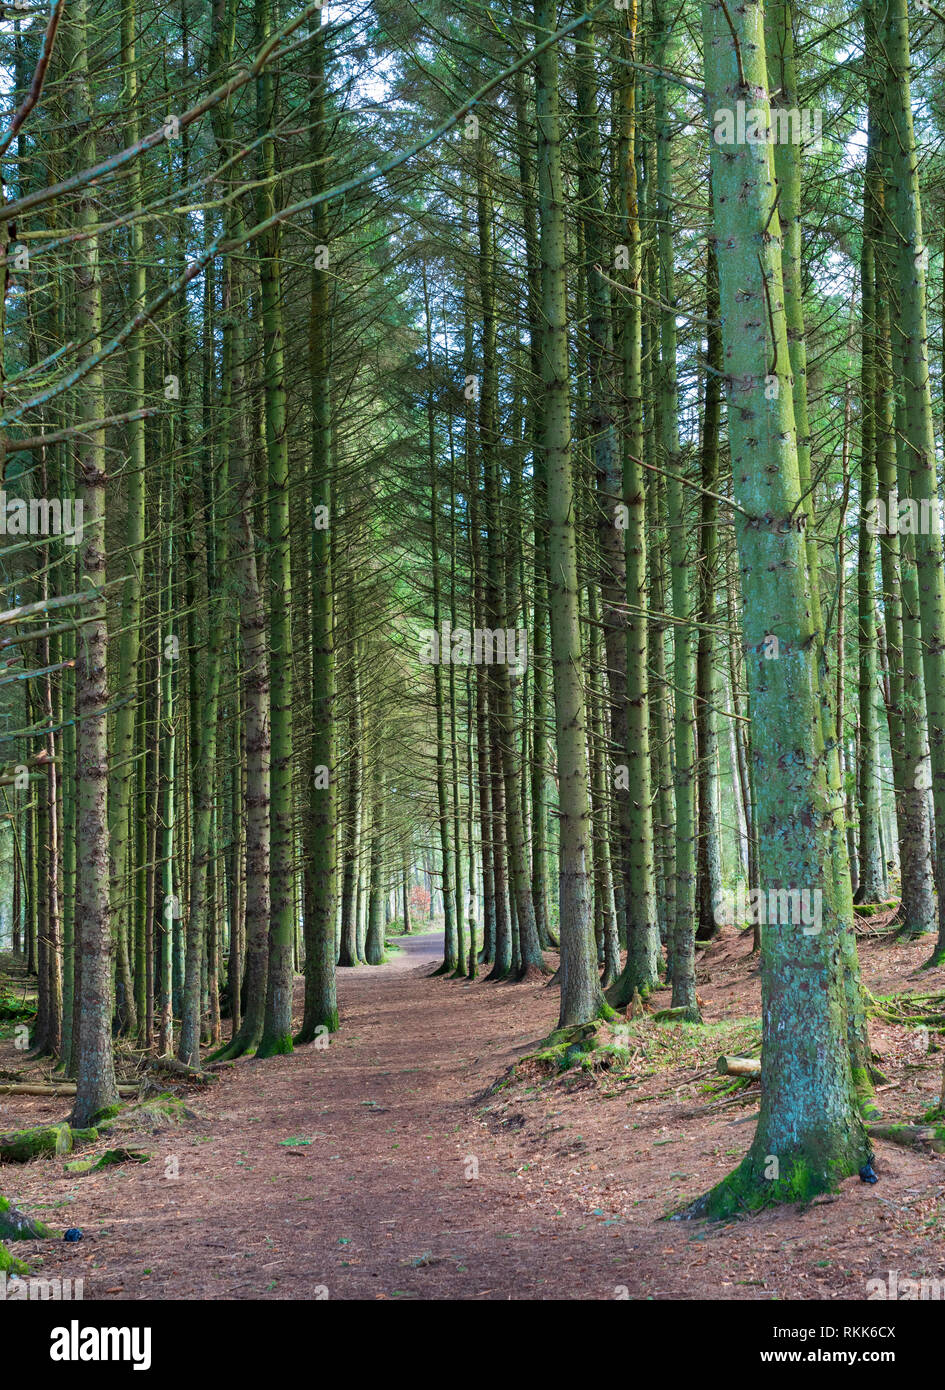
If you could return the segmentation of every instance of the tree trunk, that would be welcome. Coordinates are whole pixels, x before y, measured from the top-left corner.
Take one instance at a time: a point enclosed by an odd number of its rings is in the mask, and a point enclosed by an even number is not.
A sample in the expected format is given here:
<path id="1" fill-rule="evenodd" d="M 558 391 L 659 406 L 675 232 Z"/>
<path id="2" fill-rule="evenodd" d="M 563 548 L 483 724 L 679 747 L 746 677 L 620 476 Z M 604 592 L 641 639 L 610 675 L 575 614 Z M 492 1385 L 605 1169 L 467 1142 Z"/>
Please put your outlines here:
<path id="1" fill-rule="evenodd" d="M 843 934 L 852 930 L 852 902 L 833 871 L 833 857 L 844 853 L 842 814 L 831 797 L 823 734 L 816 628 L 811 623 L 811 581 L 808 569 L 786 327 L 779 310 L 783 296 L 773 162 L 769 144 L 712 144 L 712 177 L 722 325 L 729 395 L 728 421 L 736 503 L 736 536 L 744 597 L 743 630 L 750 693 L 759 844 L 760 885 L 768 891 L 806 888 L 821 895 L 820 931 L 805 931 L 800 921 L 786 921 L 762 933 L 762 1098 L 758 1129 L 742 1166 L 696 1204 L 695 1211 L 717 1215 L 778 1200 L 797 1200 L 834 1187 L 840 1178 L 858 1169 L 868 1153 L 868 1141 L 856 1110 L 847 1026 L 842 960 Z M 764 37 L 759 6 L 730 11 L 709 0 L 703 10 L 708 110 L 733 116 L 740 99 L 768 114 Z"/>
<path id="2" fill-rule="evenodd" d="M 536 59 L 536 110 L 539 139 L 540 262 L 544 330 L 542 335 L 543 427 L 541 442 L 543 474 L 547 481 L 549 582 L 552 660 L 559 784 L 559 902 L 561 945 L 559 1027 L 581 1024 L 606 1012 L 597 972 L 591 931 L 588 877 L 591 865 L 589 823 L 587 735 L 582 685 L 574 494 L 570 432 L 565 231 L 558 104 L 558 65 L 556 48 L 549 46 Z M 548 0 L 535 0 L 535 36 L 539 42 L 555 29 L 555 6 Z"/>

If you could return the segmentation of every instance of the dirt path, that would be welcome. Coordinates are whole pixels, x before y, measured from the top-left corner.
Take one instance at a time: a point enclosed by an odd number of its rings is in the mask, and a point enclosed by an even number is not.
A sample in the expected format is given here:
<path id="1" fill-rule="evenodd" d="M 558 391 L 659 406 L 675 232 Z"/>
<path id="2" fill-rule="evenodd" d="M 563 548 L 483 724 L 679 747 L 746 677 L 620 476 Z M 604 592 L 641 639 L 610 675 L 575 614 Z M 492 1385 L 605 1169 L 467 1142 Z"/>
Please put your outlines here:
<path id="1" fill-rule="evenodd" d="M 83 1242 L 34 1245 L 47 1276 L 84 1277 L 86 1298 L 231 1299 L 396 1298 L 865 1298 L 868 1277 L 943 1272 L 941 1162 L 882 1145 L 877 1189 L 847 1181 L 840 1196 L 806 1210 L 784 1209 L 718 1228 L 658 1221 L 679 1200 L 704 1190 L 737 1163 L 753 1132 L 749 1111 L 705 1105 L 706 1097 L 680 1080 L 693 1074 L 692 1060 L 612 1091 L 572 1073 L 536 1086 L 527 1077 L 491 1096 L 486 1088 L 556 1023 L 558 993 L 541 986 L 429 979 L 443 947 L 439 936 L 408 937 L 384 967 L 338 971 L 342 1028 L 325 1050 L 309 1045 L 284 1058 L 242 1061 L 222 1073 L 218 1086 L 187 1101 L 199 1117 L 177 1130 L 139 1139 L 154 1159 L 78 1179 L 64 1175 L 60 1159 L 4 1170 L 4 1192 L 58 1226 L 81 1226 Z M 741 943 L 729 943 L 713 953 L 703 974 L 708 1016 L 740 1018 L 757 1012 L 757 970 Z M 5 1107 L 2 1128 L 61 1117 L 62 1101 L 18 1101 Z M 883 948 L 882 969 L 911 970 L 915 948 Z M 918 1084 L 932 1086 L 939 1064 L 933 1060 Z"/>
<path id="2" fill-rule="evenodd" d="M 555 1274 L 558 1234 L 552 1223 L 526 1240 L 509 1239 L 514 1215 L 510 1181 L 493 1160 L 497 1141 L 470 1120 L 469 1097 L 500 1073 L 535 1037 L 536 1012 L 553 1025 L 557 999 L 549 992 L 524 1014 L 516 987 L 426 979 L 443 954 L 440 936 L 408 937 L 384 967 L 338 971 L 342 1029 L 327 1049 L 305 1046 L 289 1057 L 241 1063 L 225 1072 L 212 1094 L 189 1100 L 201 1121 L 150 1141 L 153 1162 L 75 1180 L 62 1176 L 60 1163 L 33 1163 L 13 1186 L 27 1207 L 72 1198 L 48 1219 L 84 1228 L 88 1240 L 73 1247 L 42 1245 L 46 1274 L 85 1275 L 85 1295 L 157 1298 L 311 1298 L 325 1285 L 331 1298 L 512 1296 L 564 1289 Z M 55 1103 L 33 1107 L 35 1119 L 57 1113 Z M 176 1158 L 179 1178 L 164 1177 Z M 283 1145 L 288 1138 L 312 1140 L 306 1145 Z"/>

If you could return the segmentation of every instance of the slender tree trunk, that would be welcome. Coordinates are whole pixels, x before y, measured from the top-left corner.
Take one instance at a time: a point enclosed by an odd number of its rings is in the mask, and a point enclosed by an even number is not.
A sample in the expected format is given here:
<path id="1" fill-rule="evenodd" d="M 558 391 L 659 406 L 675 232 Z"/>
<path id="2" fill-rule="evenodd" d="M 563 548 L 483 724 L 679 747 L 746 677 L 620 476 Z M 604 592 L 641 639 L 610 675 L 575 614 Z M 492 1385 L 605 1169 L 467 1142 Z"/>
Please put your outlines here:
<path id="1" fill-rule="evenodd" d="M 371 831 L 369 904 L 365 951 L 366 962 L 370 965 L 381 965 L 385 960 L 385 939 L 382 906 L 385 875 L 385 778 L 383 766 L 376 766 L 373 775 L 373 807 Z"/>
<path id="2" fill-rule="evenodd" d="M 696 703 L 695 699 L 697 630 L 693 625 L 694 610 L 687 542 L 690 531 L 682 476 L 683 460 L 679 442 L 677 368 L 676 302 L 671 217 L 673 190 L 670 139 L 671 114 L 668 110 L 665 79 L 658 75 L 655 82 L 655 115 L 657 134 L 657 217 L 660 303 L 659 416 L 662 467 L 666 470 L 667 511 L 670 530 L 671 584 L 674 620 L 674 726 L 676 845 L 675 878 L 676 891 L 675 920 L 668 925 L 673 935 L 672 968 L 672 1007 L 685 1009 L 687 1020 L 699 1021 L 695 973 L 697 822 Z M 653 11 L 655 32 L 654 63 L 658 70 L 665 66 L 668 32 L 659 0 L 654 0 Z"/>
<path id="3" fill-rule="evenodd" d="M 305 1007 L 298 1043 L 312 1040 L 320 1028 L 335 1032 L 339 1025 L 336 985 L 335 921 L 337 906 L 337 777 L 335 721 L 334 569 L 329 527 L 332 515 L 332 280 L 329 267 L 316 263 L 312 269 L 309 330 L 310 371 L 312 386 L 312 501 L 313 521 L 311 559 L 312 732 L 309 807 L 303 887 L 305 898 Z M 328 115 L 325 96 L 327 59 L 324 28 L 312 56 L 310 115 L 312 124 L 313 193 L 322 186 L 328 146 Z M 321 203 L 313 211 L 313 237 L 316 248 L 324 248 L 330 263 L 326 209 Z"/>
<path id="4" fill-rule="evenodd" d="M 714 244 L 708 245 L 706 260 L 706 331 L 707 349 L 701 447 L 701 481 L 702 485 L 698 580 L 699 586 L 698 607 L 699 623 L 697 659 L 697 715 L 699 836 L 698 849 L 698 917 L 697 940 L 711 939 L 718 932 L 717 909 L 722 894 L 721 829 L 719 811 L 719 742 L 718 725 L 721 688 L 715 665 L 716 592 L 719 560 L 717 496 L 719 489 L 719 442 L 723 361 L 718 292 L 718 275 Z"/>
<path id="5" fill-rule="evenodd" d="M 879 838 L 880 799 L 877 695 L 878 691 L 877 630 L 874 592 L 877 552 L 875 525 L 871 523 L 877 496 L 875 405 L 876 389 L 876 316 L 874 244 L 881 232 L 877 185 L 880 175 L 879 131 L 875 108 L 871 105 L 864 190 L 864 221 L 860 267 L 862 325 L 860 506 L 857 564 L 859 759 L 857 771 L 858 799 L 858 886 L 855 900 L 873 903 L 886 899 L 885 873 Z"/>
<path id="6" fill-rule="evenodd" d="M 581 644 L 570 429 L 565 234 L 558 99 L 558 61 L 555 47 L 545 47 L 536 61 L 536 110 L 539 139 L 540 263 L 544 331 L 542 335 L 543 427 L 541 443 L 543 474 L 547 481 L 549 581 L 552 661 L 559 785 L 559 903 L 561 946 L 559 1027 L 579 1024 L 604 1014 L 606 1007 L 600 986 L 591 931 L 588 877 L 591 869 L 586 716 L 580 674 Z M 555 29 L 555 6 L 549 0 L 535 0 L 535 36 L 539 42 Z"/>
<path id="7" fill-rule="evenodd" d="M 346 818 L 346 841 L 344 853 L 341 916 L 341 947 L 338 963 L 339 967 L 354 968 L 360 963 L 357 935 L 357 860 L 362 814 L 363 789 L 362 784 L 362 738 L 360 680 L 357 666 L 358 646 L 356 642 L 352 645 L 350 705 L 348 720 L 348 772 Z"/>
<path id="8" fill-rule="evenodd" d="M 83 541 L 78 559 L 81 584 L 100 595 L 85 606 L 85 621 L 76 657 L 77 777 L 76 829 L 77 833 L 76 950 L 78 961 L 78 1022 L 74 1042 L 77 1087 L 71 1122 L 82 1128 L 117 1101 L 111 1033 L 113 945 L 110 920 L 107 794 L 108 732 L 107 645 L 105 522 L 106 457 L 104 428 L 87 430 L 80 438 L 76 453 L 78 494 L 83 504 Z M 84 189 L 78 196 L 75 226 L 82 237 L 75 249 L 75 328 L 87 354 L 94 357 L 101 347 L 102 301 L 98 239 L 93 230 L 100 216 L 92 190 Z M 74 151 L 79 170 L 95 163 L 96 155 L 87 30 L 87 0 L 76 0 L 70 19 L 72 114 L 76 130 Z M 97 420 L 105 416 L 103 371 L 100 362 L 88 372 L 78 390 L 78 418 Z"/>
<path id="9" fill-rule="evenodd" d="M 282 294 L 280 225 L 258 240 L 262 311 L 266 446 L 268 458 L 268 507 L 271 685 L 270 885 L 271 915 L 265 1022 L 257 1054 L 263 1057 L 292 1051 L 292 1016 L 294 921 L 292 662 L 289 458 L 287 429 Z M 271 133 L 261 146 L 261 186 L 257 194 L 257 216 L 261 222 L 275 213 L 275 141 Z M 276 119 L 273 73 L 268 65 L 257 79 L 257 123 L 260 130 L 272 132 Z M 259 48 L 269 40 L 272 27 L 272 0 L 255 0 L 256 41 Z"/>
<path id="10" fill-rule="evenodd" d="M 900 479 L 900 496 L 906 495 L 903 482 L 911 484 L 908 496 L 920 505 L 920 526 L 914 542 L 921 627 L 923 664 L 935 826 L 935 876 L 940 934 L 933 960 L 945 959 L 945 704 L 945 581 L 928 358 L 925 251 L 910 89 L 909 25 L 905 0 L 891 0 L 885 14 L 882 50 L 888 62 L 886 99 L 889 134 L 887 145 L 887 217 L 894 232 L 898 258 L 896 284 L 898 299 L 896 355 L 903 398 L 903 446 L 907 454 Z M 913 780 L 928 785 L 925 766 L 917 764 Z M 927 504 L 928 529 L 921 529 L 921 503 Z"/>
<path id="11" fill-rule="evenodd" d="M 650 741 L 647 605 L 646 498 L 643 467 L 642 264 L 637 194 L 637 74 L 632 65 L 622 78 L 619 153 L 624 245 L 619 249 L 626 262 L 626 297 L 620 336 L 626 418 L 623 441 L 621 521 L 625 530 L 627 716 L 624 777 L 617 780 L 618 791 L 625 784 L 629 799 L 627 870 L 625 886 L 627 957 L 623 972 L 607 996 L 617 1007 L 629 1003 L 637 991 L 644 999 L 658 983 L 660 944 L 655 882 Z M 628 0 L 627 29 L 619 54 L 634 64 L 637 48 L 637 0 Z"/>

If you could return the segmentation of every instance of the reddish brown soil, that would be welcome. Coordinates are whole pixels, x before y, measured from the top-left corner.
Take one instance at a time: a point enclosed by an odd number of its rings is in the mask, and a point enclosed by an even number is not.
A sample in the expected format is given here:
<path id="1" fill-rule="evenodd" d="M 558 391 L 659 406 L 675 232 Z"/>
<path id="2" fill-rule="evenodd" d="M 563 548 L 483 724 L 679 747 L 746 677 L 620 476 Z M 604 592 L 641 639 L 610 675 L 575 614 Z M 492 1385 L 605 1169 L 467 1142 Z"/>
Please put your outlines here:
<path id="1" fill-rule="evenodd" d="M 46 1276 L 84 1277 L 87 1299 L 257 1299 L 358 1298 L 580 1298 L 863 1299 L 869 1277 L 945 1277 L 942 1230 L 945 1163 L 890 1144 L 877 1145 L 877 1186 L 847 1180 L 837 1197 L 720 1226 L 657 1219 L 732 1169 L 750 1141 L 757 1088 L 728 1104 L 706 1092 L 705 1071 L 732 1036 L 646 1021 L 639 1055 L 624 1074 L 544 1076 L 530 1063 L 511 1084 L 490 1094 L 487 1088 L 556 1024 L 557 992 L 543 986 L 427 979 L 442 946 L 438 937 L 411 937 L 384 967 L 339 972 L 342 1028 L 325 1051 L 309 1045 L 284 1058 L 240 1061 L 211 1090 L 187 1096 L 198 1118 L 156 1136 L 124 1134 L 120 1142 L 149 1149 L 153 1161 L 76 1178 L 63 1174 L 63 1160 L 44 1159 L 2 1171 L 3 1193 L 58 1227 L 82 1227 L 81 1243 L 37 1242 L 21 1247 L 28 1260 L 41 1255 Z M 916 1117 L 937 1099 L 942 1054 L 926 1054 L 910 1029 L 881 1024 L 872 1033 L 895 1087 L 879 1096 L 888 1115 Z M 758 973 L 745 939 L 728 936 L 701 955 L 699 987 L 707 1021 L 758 1016 Z M 931 947 L 864 936 L 861 951 L 866 981 L 875 993 L 942 990 L 945 971 L 916 973 Z M 62 1117 L 65 1101 L 5 1096 L 0 1121 L 5 1129 Z M 24 1058 L 3 1042 L 0 1067 L 20 1070 Z M 166 1177 L 177 1158 L 180 1177 Z"/>

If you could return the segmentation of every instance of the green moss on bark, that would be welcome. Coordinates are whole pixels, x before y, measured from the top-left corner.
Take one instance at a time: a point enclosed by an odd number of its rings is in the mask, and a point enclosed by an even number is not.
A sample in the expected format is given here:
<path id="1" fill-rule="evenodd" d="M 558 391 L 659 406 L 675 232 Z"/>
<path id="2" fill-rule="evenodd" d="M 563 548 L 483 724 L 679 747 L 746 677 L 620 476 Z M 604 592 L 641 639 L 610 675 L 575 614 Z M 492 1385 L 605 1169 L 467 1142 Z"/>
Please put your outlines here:
<path id="1" fill-rule="evenodd" d="M 337 1032 L 341 1026 L 337 1008 L 333 1008 L 304 1025 L 294 1037 L 294 1046 L 302 1045 L 311 1043 L 324 1034 L 325 1030 L 329 1033 Z M 397 950 L 395 945 L 392 949 Z"/>
<path id="2" fill-rule="evenodd" d="M 880 1118 L 881 1112 L 876 1102 L 872 1078 L 868 1069 L 863 1067 L 853 1066 L 851 1070 L 851 1077 L 860 1115 L 866 1123 Z"/>
<path id="3" fill-rule="evenodd" d="M 118 1117 L 121 1112 L 121 1106 L 118 1104 L 108 1106 L 104 1107 L 92 1116 L 93 1126 L 99 1126 L 112 1120 Z"/>
<path id="4" fill-rule="evenodd" d="M 802 1156 L 788 1157 L 773 1164 L 770 1157 L 760 1160 L 750 1152 L 736 1169 L 708 1192 L 677 1214 L 677 1219 L 705 1218 L 709 1220 L 722 1220 L 752 1213 L 777 1204 L 807 1204 L 817 1195 L 836 1191 L 840 1181 L 857 1169 L 842 1159 L 829 1159 L 818 1166 Z"/>

